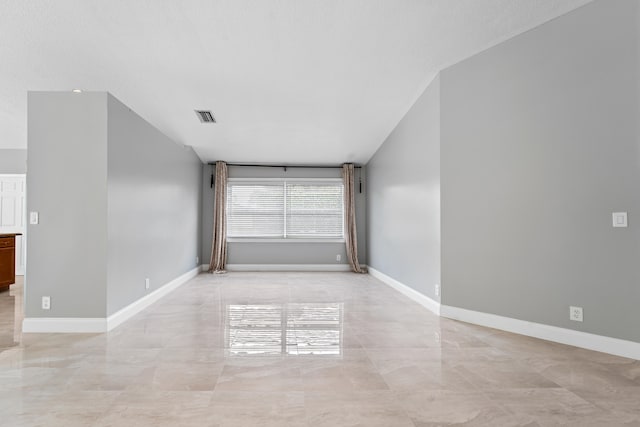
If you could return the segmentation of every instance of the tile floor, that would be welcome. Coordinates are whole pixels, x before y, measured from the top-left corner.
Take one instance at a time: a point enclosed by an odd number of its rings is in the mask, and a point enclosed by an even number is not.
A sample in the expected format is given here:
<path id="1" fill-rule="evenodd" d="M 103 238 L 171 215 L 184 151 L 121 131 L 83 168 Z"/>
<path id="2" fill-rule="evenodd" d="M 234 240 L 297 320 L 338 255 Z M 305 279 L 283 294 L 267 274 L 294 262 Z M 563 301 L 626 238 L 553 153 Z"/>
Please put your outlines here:
<path id="1" fill-rule="evenodd" d="M 200 275 L 109 334 L 20 334 L 22 291 L 20 283 L 0 295 L 0 426 L 100 426 L 236 426 L 317 426 L 416 427 L 454 425 L 523 426 L 640 426 L 640 362 L 565 346 L 436 317 L 428 311 L 370 276 L 345 273 L 232 273 L 225 275 Z"/>

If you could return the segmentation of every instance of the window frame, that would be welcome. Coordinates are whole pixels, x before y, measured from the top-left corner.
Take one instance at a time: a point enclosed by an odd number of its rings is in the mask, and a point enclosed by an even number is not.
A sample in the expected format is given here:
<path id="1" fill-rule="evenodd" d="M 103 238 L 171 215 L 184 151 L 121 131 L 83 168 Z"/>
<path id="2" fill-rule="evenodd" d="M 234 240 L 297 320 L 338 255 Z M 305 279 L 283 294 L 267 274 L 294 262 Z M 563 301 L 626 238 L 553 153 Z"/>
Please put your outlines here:
<path id="1" fill-rule="evenodd" d="M 331 184 L 338 184 L 342 185 L 342 189 L 343 199 L 341 200 L 342 206 L 342 237 L 243 237 L 226 237 L 227 243 L 344 243 L 346 228 L 344 210 L 344 184 L 342 178 L 227 178 L 227 195 L 229 191 L 228 186 L 234 183 L 254 184 L 258 185 L 272 183 L 280 183 L 286 188 L 286 183 L 305 184 L 320 184 L 324 183 Z M 228 219 L 228 203 L 225 210 L 225 218 Z M 285 225 L 287 212 L 285 203 L 284 210 Z M 286 200 L 287 194 L 285 189 L 284 194 Z"/>

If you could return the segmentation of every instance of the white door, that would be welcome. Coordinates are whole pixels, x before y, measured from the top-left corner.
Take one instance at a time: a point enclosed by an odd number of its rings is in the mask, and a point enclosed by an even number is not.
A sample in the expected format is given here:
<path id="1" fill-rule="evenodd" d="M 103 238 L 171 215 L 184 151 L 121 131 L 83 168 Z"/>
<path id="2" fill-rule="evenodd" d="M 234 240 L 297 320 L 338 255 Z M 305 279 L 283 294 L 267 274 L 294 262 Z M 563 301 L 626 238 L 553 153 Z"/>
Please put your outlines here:
<path id="1" fill-rule="evenodd" d="M 22 236 L 16 236 L 16 275 L 24 275 L 25 267 L 26 248 L 24 244 L 25 222 L 25 193 L 26 179 L 25 175 L 0 175 L 0 233 L 22 233 Z"/>

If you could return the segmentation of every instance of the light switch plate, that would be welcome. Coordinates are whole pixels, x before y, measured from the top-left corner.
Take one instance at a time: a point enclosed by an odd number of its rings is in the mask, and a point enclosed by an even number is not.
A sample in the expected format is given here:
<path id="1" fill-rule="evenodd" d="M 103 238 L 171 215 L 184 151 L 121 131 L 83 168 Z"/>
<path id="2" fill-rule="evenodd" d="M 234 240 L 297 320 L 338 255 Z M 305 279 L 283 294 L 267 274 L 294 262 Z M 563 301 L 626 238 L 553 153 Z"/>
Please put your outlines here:
<path id="1" fill-rule="evenodd" d="M 29 221 L 30 224 L 34 225 L 39 223 L 39 216 L 38 212 L 32 211 L 34 212 L 30 212 Z"/>
<path id="2" fill-rule="evenodd" d="M 613 226 L 614 227 L 627 227 L 627 212 L 615 212 L 612 214 Z"/>

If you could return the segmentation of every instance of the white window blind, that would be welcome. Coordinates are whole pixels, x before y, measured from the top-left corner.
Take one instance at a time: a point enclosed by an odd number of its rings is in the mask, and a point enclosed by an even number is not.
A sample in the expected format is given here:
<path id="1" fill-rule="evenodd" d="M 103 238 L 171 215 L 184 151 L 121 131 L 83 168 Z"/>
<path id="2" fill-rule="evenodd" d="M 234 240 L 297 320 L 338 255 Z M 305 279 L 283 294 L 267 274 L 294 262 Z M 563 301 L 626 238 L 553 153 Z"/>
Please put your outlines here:
<path id="1" fill-rule="evenodd" d="M 343 237 L 343 187 L 341 183 L 333 184 L 291 183 L 286 183 L 286 194 L 287 198 L 286 209 L 286 231 L 288 237 Z"/>
<path id="2" fill-rule="evenodd" d="M 284 186 L 280 183 L 251 184 L 247 183 L 229 183 L 227 191 L 227 236 L 232 237 L 282 237 L 285 231 L 284 226 Z"/>
<path id="3" fill-rule="evenodd" d="M 344 234 L 343 185 L 341 181 L 317 182 L 279 181 L 251 182 L 233 181 L 229 180 L 227 192 L 227 237 L 270 238 L 342 238 Z"/>

